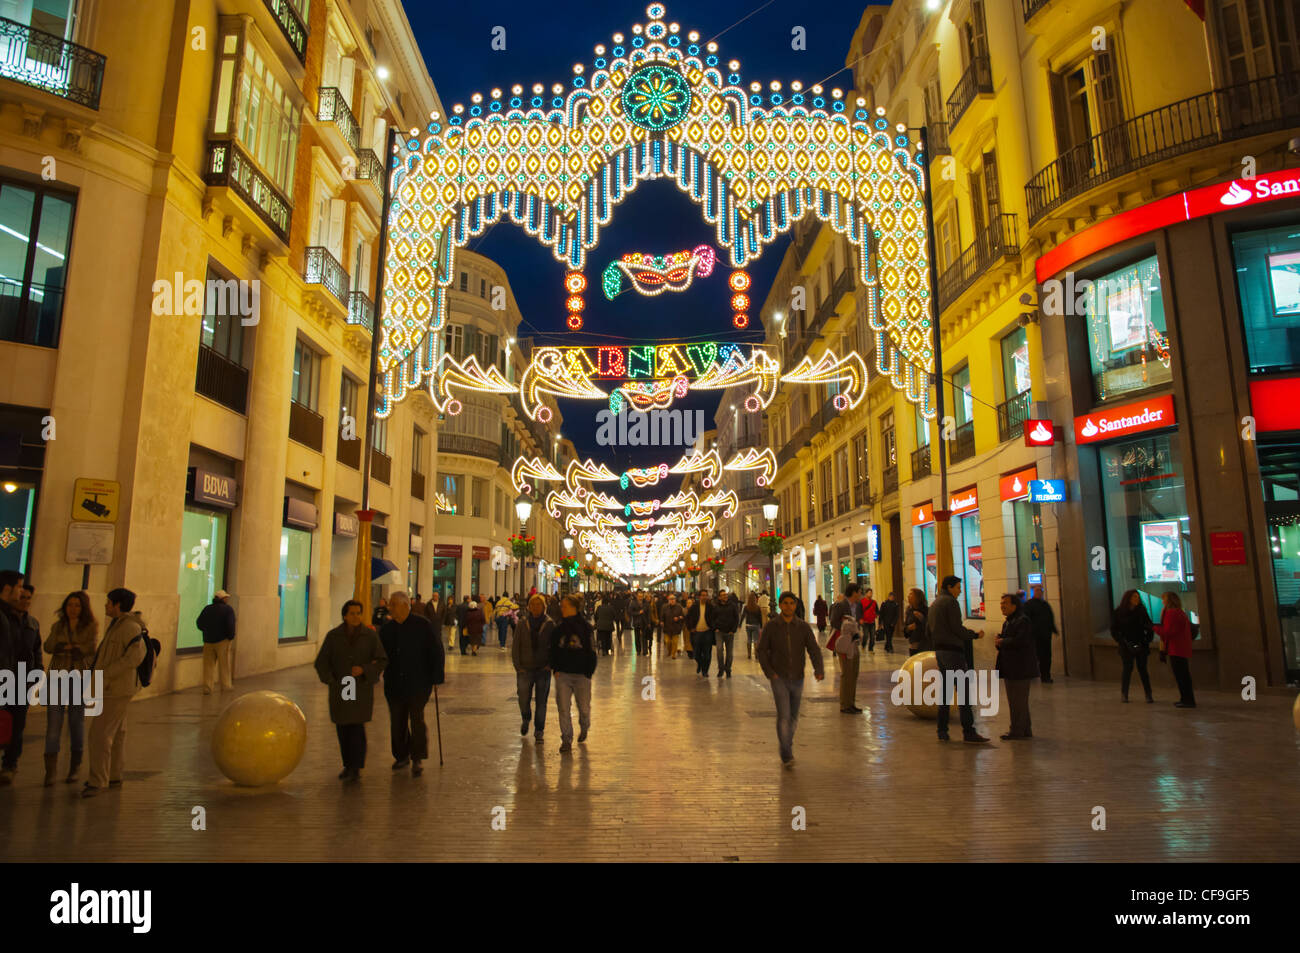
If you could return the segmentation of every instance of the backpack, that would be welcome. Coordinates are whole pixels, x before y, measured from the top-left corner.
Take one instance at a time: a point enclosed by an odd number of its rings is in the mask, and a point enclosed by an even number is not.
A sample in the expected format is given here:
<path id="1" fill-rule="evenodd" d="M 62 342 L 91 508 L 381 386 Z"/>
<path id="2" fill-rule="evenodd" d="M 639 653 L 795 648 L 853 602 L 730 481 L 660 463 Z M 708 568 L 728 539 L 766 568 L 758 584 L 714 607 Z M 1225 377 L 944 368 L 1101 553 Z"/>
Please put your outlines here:
<path id="1" fill-rule="evenodd" d="M 858 653 L 853 639 L 860 636 L 860 627 L 851 614 L 846 614 L 840 624 L 839 634 L 834 643 L 834 651 L 848 658 L 852 658 Z"/>
<path id="2" fill-rule="evenodd" d="M 161 645 L 159 641 L 150 637 L 147 628 L 142 627 L 142 631 L 128 643 L 128 650 L 134 642 L 143 639 L 147 651 L 144 658 L 137 667 L 137 675 L 142 687 L 148 687 L 152 679 L 157 660 L 161 650 Z"/>

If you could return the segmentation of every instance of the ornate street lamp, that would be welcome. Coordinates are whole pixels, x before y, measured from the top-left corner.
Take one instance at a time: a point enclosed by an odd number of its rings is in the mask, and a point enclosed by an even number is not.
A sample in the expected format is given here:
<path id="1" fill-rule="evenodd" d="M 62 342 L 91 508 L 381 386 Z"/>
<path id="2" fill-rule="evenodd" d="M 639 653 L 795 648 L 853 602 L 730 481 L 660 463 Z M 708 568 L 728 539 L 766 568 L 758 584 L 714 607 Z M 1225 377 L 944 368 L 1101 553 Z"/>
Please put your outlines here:
<path id="1" fill-rule="evenodd" d="M 715 559 L 717 559 L 723 545 L 723 539 L 719 532 L 715 532 L 711 539 L 711 543 Z M 714 564 L 714 583 L 715 595 L 720 583 L 720 566 L 716 561 Z"/>
<path id="2" fill-rule="evenodd" d="M 774 493 L 768 492 L 761 504 L 763 515 L 769 525 L 769 530 L 775 531 L 775 523 L 779 514 L 779 502 Z M 770 578 L 772 590 L 771 599 L 777 598 L 775 563 L 775 549 L 769 551 L 770 571 Z"/>
<path id="3" fill-rule="evenodd" d="M 522 493 L 516 498 L 514 506 L 520 523 L 520 537 L 525 536 L 525 526 L 531 514 L 533 503 L 530 497 Z M 526 553 L 520 557 L 520 596 L 523 597 L 525 592 L 525 574 L 524 565 L 526 557 Z"/>

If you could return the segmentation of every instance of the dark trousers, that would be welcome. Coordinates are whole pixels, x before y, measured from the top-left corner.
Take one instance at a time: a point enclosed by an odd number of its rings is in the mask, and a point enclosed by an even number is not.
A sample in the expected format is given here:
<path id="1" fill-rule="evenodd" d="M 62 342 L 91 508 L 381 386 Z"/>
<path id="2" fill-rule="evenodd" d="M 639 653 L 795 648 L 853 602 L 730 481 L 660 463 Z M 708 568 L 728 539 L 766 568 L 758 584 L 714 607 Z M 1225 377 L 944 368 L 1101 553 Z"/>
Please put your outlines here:
<path id="1" fill-rule="evenodd" d="M 1121 650 L 1122 670 L 1121 684 L 1123 697 L 1127 697 L 1134 665 L 1136 665 L 1146 696 L 1150 697 L 1152 693 L 1147 664 L 1148 660 L 1148 652 L 1137 653 Z"/>
<path id="2" fill-rule="evenodd" d="M 597 631 L 599 648 L 602 654 L 609 654 L 612 650 L 612 640 L 613 631 Z"/>
<path id="3" fill-rule="evenodd" d="M 641 654 L 650 655 L 653 643 L 652 630 L 648 625 L 644 627 L 637 627 L 635 630 L 635 641 L 636 653 Z"/>
<path id="4" fill-rule="evenodd" d="M 711 664 L 714 639 L 714 634 L 712 630 L 692 631 L 691 636 L 694 655 L 694 659 L 697 663 L 697 671 L 707 676 Z"/>
<path id="5" fill-rule="evenodd" d="M 12 720 L 12 734 L 10 742 L 5 747 L 2 765 L 4 770 L 15 770 L 23 749 L 23 736 L 28 710 L 27 705 L 5 705 L 4 710 L 10 713 Z M 20 692 L 26 692 L 26 686 L 18 686 L 16 690 Z"/>
<path id="6" fill-rule="evenodd" d="M 1015 737 L 1028 737 L 1032 735 L 1029 707 L 1029 697 L 1032 679 L 1004 679 L 1011 721 L 1009 734 Z"/>
<path id="7" fill-rule="evenodd" d="M 1045 634 L 1040 633 L 1035 635 L 1036 651 L 1039 662 L 1040 676 L 1043 681 L 1050 681 L 1052 677 L 1051 657 L 1052 653 L 1052 634 L 1049 632 Z"/>
<path id="8" fill-rule="evenodd" d="M 551 680 L 551 671 L 544 669 L 517 671 L 517 696 L 522 720 L 526 723 L 533 720 L 533 700 L 536 704 L 535 731 L 537 738 L 543 737 Z"/>
<path id="9" fill-rule="evenodd" d="M 394 759 L 399 761 L 404 759 L 423 760 L 428 757 L 428 741 L 427 730 L 424 720 L 424 709 L 429 699 L 429 693 L 424 695 L 405 699 L 387 698 L 390 712 L 391 746 Z"/>
<path id="10" fill-rule="evenodd" d="M 364 767 L 367 745 L 365 729 L 365 724 L 338 724 L 336 728 L 342 760 L 345 768 L 351 770 L 359 770 Z"/>
<path id="11" fill-rule="evenodd" d="M 961 651 L 954 652 L 935 652 L 941 678 L 941 702 L 938 712 L 938 720 L 937 731 L 940 736 L 947 736 L 950 717 L 950 706 L 954 698 L 954 687 L 948 676 L 950 672 L 962 679 L 967 668 Z M 960 704 L 959 709 L 960 722 L 964 733 L 974 732 L 974 716 L 971 704 Z"/>
<path id="12" fill-rule="evenodd" d="M 464 630 L 462 630 L 459 638 L 460 654 L 464 655 L 468 654 L 467 650 L 471 644 L 472 637 Z"/>
<path id="13" fill-rule="evenodd" d="M 1181 701 L 1187 704 L 1195 704 L 1193 685 L 1191 680 L 1189 659 L 1183 657 L 1170 655 L 1168 658 L 1171 669 L 1178 685 Z"/>

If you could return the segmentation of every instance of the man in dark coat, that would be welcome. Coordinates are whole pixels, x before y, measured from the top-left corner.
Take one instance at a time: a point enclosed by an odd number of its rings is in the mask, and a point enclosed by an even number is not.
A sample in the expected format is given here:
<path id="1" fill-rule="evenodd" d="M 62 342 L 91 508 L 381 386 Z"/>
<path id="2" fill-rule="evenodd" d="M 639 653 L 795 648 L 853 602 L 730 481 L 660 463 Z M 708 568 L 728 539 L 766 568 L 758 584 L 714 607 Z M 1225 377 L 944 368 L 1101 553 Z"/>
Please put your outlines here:
<path id="1" fill-rule="evenodd" d="M 895 592 L 891 591 L 884 603 L 880 605 L 878 616 L 881 635 L 885 644 L 885 651 L 893 654 L 893 636 L 898 623 L 901 609 Z"/>
<path id="2" fill-rule="evenodd" d="M 363 623 L 363 604 L 351 599 L 342 608 L 343 624 L 328 632 L 315 659 L 315 667 L 321 682 L 329 686 L 329 707 L 331 720 L 335 723 L 344 767 L 338 778 L 351 781 L 359 780 L 359 771 L 364 765 L 366 750 L 365 724 L 372 718 L 374 689 L 387 663 L 384 647 L 375 631 Z"/>
<path id="3" fill-rule="evenodd" d="M 204 694 L 211 694 L 219 672 L 223 691 L 233 688 L 231 665 L 231 649 L 236 633 L 236 618 L 234 609 L 228 603 L 229 594 L 224 589 L 216 591 L 213 601 L 202 609 L 195 623 L 202 634 L 203 644 L 203 664 Z"/>
<path id="4" fill-rule="evenodd" d="M 1028 617 L 1033 635 L 1040 677 L 1043 683 L 1051 683 L 1052 637 L 1058 632 L 1052 607 L 1043 596 L 1043 587 L 1039 585 L 1031 586 L 1031 597 L 1023 603 L 1023 612 Z"/>
<path id="5" fill-rule="evenodd" d="M 3 654 L 11 658 L 10 668 L 17 680 L 18 664 L 25 664 L 28 673 L 40 670 L 44 662 L 39 630 L 27 624 L 20 608 L 24 595 L 23 576 L 15 570 L 0 571 L 0 611 L 4 616 L 4 624 L 8 634 L 8 647 Z M 11 738 L 5 749 L 0 774 L 0 786 L 12 783 L 23 748 L 23 737 L 28 712 L 26 684 L 18 683 L 14 703 L 3 707 L 11 716 Z"/>
<path id="6" fill-rule="evenodd" d="M 391 618 L 380 630 L 379 635 L 388 658 L 388 666 L 384 675 L 384 689 L 390 712 L 391 740 L 395 771 L 411 765 L 413 777 L 422 774 L 421 761 L 428 757 L 428 738 L 423 712 L 434 686 L 444 682 L 445 653 L 440 639 L 424 616 L 412 613 L 409 598 L 405 592 L 398 590 L 389 599 Z"/>
<path id="7" fill-rule="evenodd" d="M 741 624 L 740 604 L 736 598 L 725 589 L 720 589 L 716 604 L 717 608 L 714 621 L 716 632 L 718 667 L 717 677 L 730 678 L 734 653 L 734 637 Z"/>
<path id="8" fill-rule="evenodd" d="M 997 671 L 1006 688 L 1011 720 L 1010 732 L 1001 735 L 1001 740 L 1012 740 L 1032 737 L 1029 703 L 1029 694 L 1032 681 L 1039 673 L 1031 621 L 1021 605 L 1018 594 L 1003 594 L 1001 601 L 1001 607 L 1005 620 L 1001 633 L 994 642 L 998 650 Z"/>
<path id="9" fill-rule="evenodd" d="M 712 658 L 712 651 L 718 611 L 717 604 L 710 600 L 708 589 L 699 591 L 695 600 L 686 612 L 686 629 L 689 633 L 694 659 L 697 665 L 697 673 L 702 677 L 707 677 Z"/>
<path id="10" fill-rule="evenodd" d="M 465 656 L 468 644 L 465 640 L 465 628 L 466 620 L 469 610 L 470 597 L 466 594 L 461 602 L 456 605 L 456 613 L 457 637 L 459 641 L 461 654 Z"/>
<path id="11" fill-rule="evenodd" d="M 973 639 L 982 638 L 984 634 L 962 626 L 961 611 L 957 601 L 961 593 L 962 581 L 958 576 L 946 576 L 927 617 L 927 632 L 934 649 L 942 681 L 942 695 L 938 713 L 938 736 L 940 740 L 948 740 L 948 729 L 953 690 L 964 683 L 965 673 L 971 667 L 967 660 L 966 647 Z M 985 743 L 989 739 L 978 734 L 974 727 L 974 715 L 970 698 L 960 698 L 959 709 L 964 741 L 968 743 Z"/>
<path id="12" fill-rule="evenodd" d="M 527 736 L 530 722 L 534 719 L 533 702 L 535 698 L 535 743 L 541 745 L 543 740 L 551 678 L 549 650 L 551 633 L 556 624 L 546 613 L 546 600 L 538 593 L 529 598 L 527 612 L 521 612 L 512 645 L 512 658 L 517 678 L 517 694 L 522 721 L 520 736 Z"/>

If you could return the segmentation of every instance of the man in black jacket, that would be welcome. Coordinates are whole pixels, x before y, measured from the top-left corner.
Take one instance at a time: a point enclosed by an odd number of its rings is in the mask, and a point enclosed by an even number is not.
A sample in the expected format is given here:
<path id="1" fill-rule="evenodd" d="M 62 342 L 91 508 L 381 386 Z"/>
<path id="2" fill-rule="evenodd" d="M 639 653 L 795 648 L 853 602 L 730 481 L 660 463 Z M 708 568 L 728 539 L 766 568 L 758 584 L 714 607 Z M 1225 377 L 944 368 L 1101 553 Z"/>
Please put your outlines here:
<path id="1" fill-rule="evenodd" d="M 538 593 L 529 598 L 526 613 L 521 611 L 512 646 L 512 660 L 517 674 L 517 693 L 521 716 L 521 735 L 526 736 L 534 714 L 532 704 L 535 698 L 535 742 L 542 745 L 551 680 L 549 662 L 550 639 L 555 623 L 546 613 L 546 600 Z"/>
<path id="2" fill-rule="evenodd" d="M 423 712 L 434 686 L 444 682 L 445 653 L 440 639 L 424 616 L 412 613 L 409 596 L 399 589 L 389 597 L 390 618 L 378 632 L 388 659 L 388 665 L 384 672 L 384 693 L 389 706 L 392 750 L 395 759 L 393 770 L 399 770 L 411 764 L 413 777 L 422 774 L 421 761 L 428 757 L 428 738 Z"/>
<path id="3" fill-rule="evenodd" d="M 686 629 L 690 635 L 693 657 L 697 664 L 697 673 L 700 677 L 707 678 L 711 661 L 718 610 L 717 605 L 709 600 L 709 589 L 699 590 L 696 601 L 689 608 L 686 615 Z"/>
<path id="4" fill-rule="evenodd" d="M 1041 680 L 1044 684 L 1051 683 L 1052 636 L 1058 632 L 1053 609 L 1043 596 L 1043 587 L 1039 585 L 1031 586 L 1031 597 L 1023 603 L 1023 611 L 1029 620 L 1034 639 L 1037 659 Z"/>
<path id="5" fill-rule="evenodd" d="M 1038 661 L 1035 656 L 1035 648 L 1031 622 L 1021 606 L 1019 595 L 1009 593 L 1002 596 L 1001 607 L 1005 620 L 1001 633 L 994 641 L 998 650 L 997 670 L 1006 690 L 1011 722 L 1009 731 L 1000 737 L 1005 741 L 1033 737 L 1029 708 L 1029 696 L 1033 678 L 1038 675 Z"/>
<path id="6" fill-rule="evenodd" d="M 934 649 L 942 681 L 942 694 L 938 714 L 938 739 L 947 742 L 950 711 L 954 689 L 969 696 L 971 684 L 965 673 L 973 668 L 967 661 L 966 648 L 972 640 L 983 637 L 983 633 L 963 627 L 961 612 L 957 599 L 961 594 L 962 580 L 956 576 L 948 576 L 943 579 L 940 592 L 931 606 L 927 620 L 927 631 Z M 974 715 L 970 697 L 959 697 L 959 710 L 964 739 L 968 743 L 985 743 L 989 739 L 978 734 L 974 727 Z M 959 687 L 957 683 L 964 681 L 964 685 Z"/>
<path id="7" fill-rule="evenodd" d="M 725 589 L 720 589 L 717 601 L 717 611 L 715 615 L 715 624 L 718 653 L 718 678 L 730 678 L 734 653 L 734 637 L 741 624 L 740 605 L 736 598 Z"/>
<path id="8" fill-rule="evenodd" d="M 236 632 L 236 614 L 228 602 L 229 595 L 223 588 L 215 593 L 213 601 L 202 609 L 195 623 L 202 634 L 203 642 L 203 695 L 211 694 L 219 670 L 223 691 L 232 689 L 231 651 Z"/>
<path id="9" fill-rule="evenodd" d="M 881 604 L 878 615 L 879 626 L 885 645 L 885 651 L 893 654 L 893 637 L 900 615 L 900 606 L 895 592 L 890 591 L 886 600 Z"/>
<path id="10" fill-rule="evenodd" d="M 7 646 L 0 653 L 6 663 L 4 667 L 14 673 L 16 697 L 14 703 L 3 706 L 11 717 L 11 740 L 5 747 L 0 776 L 0 785 L 11 785 L 23 747 L 23 738 L 28 710 L 27 701 L 28 684 L 18 680 L 19 664 L 24 664 L 28 673 L 40 670 L 44 662 L 39 635 L 23 624 L 22 615 L 19 609 L 23 591 L 23 576 L 14 570 L 0 571 L 0 636 Z"/>
<path id="11" fill-rule="evenodd" d="M 562 621 L 552 629 L 549 656 L 549 663 L 554 673 L 561 738 L 561 753 L 569 753 L 572 747 L 571 701 L 576 697 L 579 714 L 579 743 L 585 742 L 590 726 L 591 681 L 598 661 L 591 628 L 578 612 L 578 598 L 567 594 L 561 602 Z"/>

